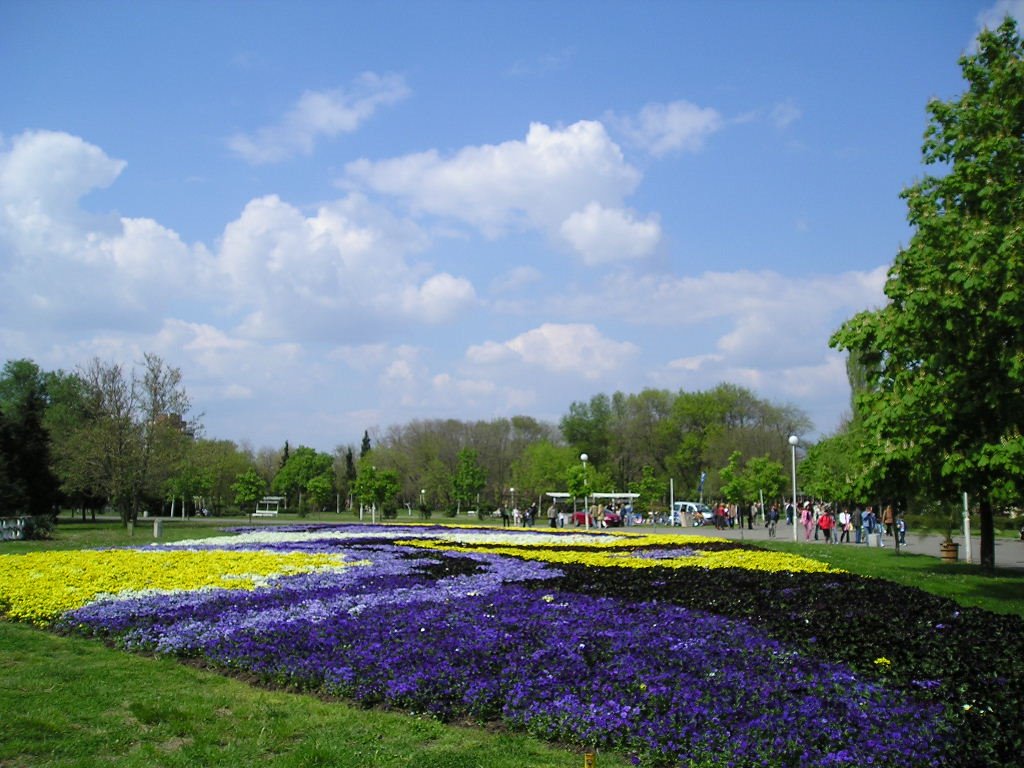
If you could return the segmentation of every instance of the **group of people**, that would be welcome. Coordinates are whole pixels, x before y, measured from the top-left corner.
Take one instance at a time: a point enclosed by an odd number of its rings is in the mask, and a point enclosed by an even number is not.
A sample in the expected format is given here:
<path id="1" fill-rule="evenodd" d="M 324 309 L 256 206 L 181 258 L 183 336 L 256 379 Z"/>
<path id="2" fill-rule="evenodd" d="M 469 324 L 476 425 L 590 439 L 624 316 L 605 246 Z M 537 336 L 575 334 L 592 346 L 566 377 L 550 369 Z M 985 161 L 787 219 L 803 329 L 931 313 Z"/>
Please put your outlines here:
<path id="1" fill-rule="evenodd" d="M 819 533 L 826 543 L 851 543 L 851 536 L 855 544 L 870 544 L 872 535 L 879 534 L 878 545 L 885 546 L 882 536 L 895 539 L 899 545 L 905 545 L 906 523 L 903 513 L 897 513 L 891 504 L 884 507 L 880 517 L 871 506 L 855 506 L 852 511 L 845 507 L 836 512 L 830 504 L 814 504 L 805 500 L 796 513 L 799 523 L 804 529 L 804 541 L 819 540 Z M 792 504 L 787 504 L 786 515 L 788 524 L 794 524 L 794 510 Z"/>
<path id="2" fill-rule="evenodd" d="M 498 512 L 501 518 L 503 527 L 532 527 L 536 519 L 538 510 L 537 504 L 533 503 L 526 510 L 520 510 L 518 506 L 513 505 L 511 511 L 503 505 L 499 507 Z"/>

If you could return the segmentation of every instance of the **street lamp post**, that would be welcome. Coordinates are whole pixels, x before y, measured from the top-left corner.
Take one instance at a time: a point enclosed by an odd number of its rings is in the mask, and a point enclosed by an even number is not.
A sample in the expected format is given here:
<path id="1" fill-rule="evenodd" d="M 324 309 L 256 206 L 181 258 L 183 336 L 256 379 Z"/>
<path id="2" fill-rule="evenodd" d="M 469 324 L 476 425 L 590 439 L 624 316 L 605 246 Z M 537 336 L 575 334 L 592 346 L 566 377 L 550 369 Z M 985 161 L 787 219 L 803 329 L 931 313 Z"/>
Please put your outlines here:
<path id="1" fill-rule="evenodd" d="M 515 489 L 514 487 L 510 487 L 511 498 L 512 504 L 513 509 L 515 509 Z"/>
<path id="2" fill-rule="evenodd" d="M 793 542 L 797 543 L 797 486 L 796 463 L 796 447 L 799 443 L 799 438 L 795 435 L 791 435 L 788 439 L 791 449 L 792 471 L 793 505 L 793 518 L 792 522 L 793 528 Z"/>
<path id="3" fill-rule="evenodd" d="M 583 473 L 585 490 L 584 507 L 583 513 L 584 511 L 585 528 L 589 530 L 589 509 L 588 500 L 589 494 L 587 488 L 588 484 L 587 477 L 587 463 L 589 456 L 585 453 L 581 453 L 580 458 L 583 468 Z"/>
<path id="4" fill-rule="evenodd" d="M 420 506 L 421 518 L 425 518 L 425 512 L 426 508 L 425 501 L 425 489 L 421 489 L 420 494 Z"/>

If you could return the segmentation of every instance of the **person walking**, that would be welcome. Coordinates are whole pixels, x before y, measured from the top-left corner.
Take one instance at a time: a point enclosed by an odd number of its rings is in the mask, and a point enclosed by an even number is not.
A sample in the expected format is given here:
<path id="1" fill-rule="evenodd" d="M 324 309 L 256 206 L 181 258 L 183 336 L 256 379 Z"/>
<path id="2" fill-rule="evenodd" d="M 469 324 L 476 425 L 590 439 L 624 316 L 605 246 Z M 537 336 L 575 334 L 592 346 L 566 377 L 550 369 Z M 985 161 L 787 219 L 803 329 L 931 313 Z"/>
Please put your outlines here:
<path id="1" fill-rule="evenodd" d="M 838 524 L 840 532 L 839 543 L 849 543 L 850 539 L 850 534 L 852 527 L 851 516 L 847 508 L 844 507 L 838 517 Z"/>
<path id="2" fill-rule="evenodd" d="M 882 519 L 881 521 L 885 528 L 885 533 L 886 537 L 890 537 L 894 535 L 895 516 L 892 504 L 888 504 L 883 510 Z"/>
<path id="3" fill-rule="evenodd" d="M 773 503 L 767 515 L 768 519 L 767 525 L 770 539 L 776 537 L 776 525 L 780 517 L 777 503 Z"/>
<path id="4" fill-rule="evenodd" d="M 549 527 L 553 528 L 557 528 L 557 519 L 558 511 L 556 503 L 552 502 L 547 511 L 547 516 L 549 520 Z"/>
<path id="5" fill-rule="evenodd" d="M 870 540 L 875 528 L 876 520 L 872 506 L 868 505 L 863 514 L 864 540 L 864 544 L 870 544 Z"/>
<path id="6" fill-rule="evenodd" d="M 854 544 L 861 544 L 863 521 L 863 512 L 860 504 L 857 504 L 851 516 L 851 522 L 855 536 Z"/>
<path id="7" fill-rule="evenodd" d="M 826 544 L 832 543 L 832 533 L 835 523 L 835 522 L 830 509 L 826 508 L 818 521 L 818 526 L 821 530 Z"/>
<path id="8" fill-rule="evenodd" d="M 810 502 L 804 502 L 800 517 L 805 533 L 805 541 L 811 541 L 812 532 L 815 530 L 814 512 L 811 507 Z"/>

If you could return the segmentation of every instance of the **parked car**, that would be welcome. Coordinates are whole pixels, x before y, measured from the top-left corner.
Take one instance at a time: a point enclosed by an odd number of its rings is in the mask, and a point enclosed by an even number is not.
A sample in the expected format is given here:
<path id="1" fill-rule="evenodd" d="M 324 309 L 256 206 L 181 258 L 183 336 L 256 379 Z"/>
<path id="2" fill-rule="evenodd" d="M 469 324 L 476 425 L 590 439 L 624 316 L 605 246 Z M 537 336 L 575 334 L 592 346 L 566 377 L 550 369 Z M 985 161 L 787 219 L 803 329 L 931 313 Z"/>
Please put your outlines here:
<path id="1" fill-rule="evenodd" d="M 714 522 L 714 512 L 710 507 L 700 502 L 688 501 L 675 501 L 673 506 L 670 524 L 684 526 L 691 525 L 695 526 Z"/>

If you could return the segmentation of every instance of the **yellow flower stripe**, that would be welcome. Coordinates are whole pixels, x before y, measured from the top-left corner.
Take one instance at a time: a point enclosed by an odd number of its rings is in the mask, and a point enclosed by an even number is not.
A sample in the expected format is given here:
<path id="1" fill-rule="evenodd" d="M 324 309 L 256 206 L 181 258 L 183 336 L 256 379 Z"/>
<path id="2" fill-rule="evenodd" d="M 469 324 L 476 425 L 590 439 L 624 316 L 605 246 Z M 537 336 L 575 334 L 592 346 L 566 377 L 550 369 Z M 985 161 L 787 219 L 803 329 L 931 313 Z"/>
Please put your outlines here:
<path id="1" fill-rule="evenodd" d="M 269 577 L 360 564 L 364 562 L 345 562 L 341 556 L 324 554 L 213 550 L 152 551 L 124 549 L 45 552 L 0 556 L 0 615 L 45 626 L 67 611 L 82 607 L 100 597 L 124 595 L 144 591 L 185 591 L 205 588 L 252 589 Z"/>
<path id="2" fill-rule="evenodd" d="M 652 558 L 636 557 L 627 552 L 607 552 L 596 546 L 593 552 L 524 547 L 478 547 L 420 540 L 410 540 L 396 543 L 425 548 L 471 552 L 478 551 L 554 563 L 576 563 L 595 566 L 630 568 L 668 567 L 673 568 L 697 567 L 710 568 L 738 568 L 768 572 L 841 572 L 821 562 L 790 554 L 760 550 L 735 549 L 718 551 L 694 550 L 694 554 L 672 558 Z"/>

